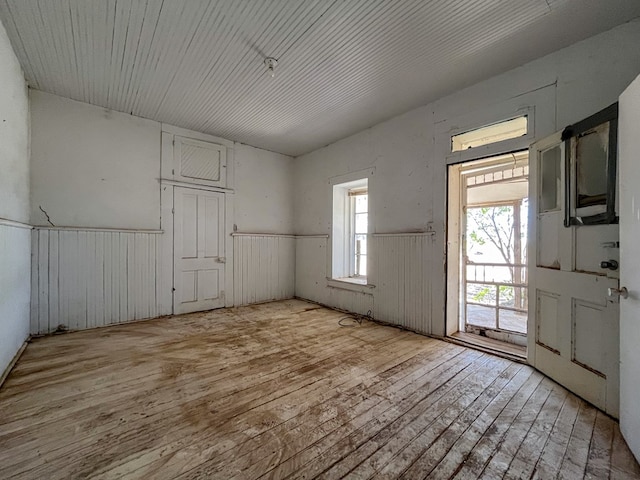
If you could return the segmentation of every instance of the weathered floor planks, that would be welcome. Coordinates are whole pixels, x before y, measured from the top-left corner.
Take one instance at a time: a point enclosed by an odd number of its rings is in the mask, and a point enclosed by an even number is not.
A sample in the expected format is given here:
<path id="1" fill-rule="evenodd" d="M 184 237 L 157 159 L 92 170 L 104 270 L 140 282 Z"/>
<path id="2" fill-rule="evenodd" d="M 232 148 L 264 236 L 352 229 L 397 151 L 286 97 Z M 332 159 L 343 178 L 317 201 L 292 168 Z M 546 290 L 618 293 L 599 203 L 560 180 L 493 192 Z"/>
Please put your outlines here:
<path id="1" fill-rule="evenodd" d="M 617 423 L 531 368 L 499 357 L 365 321 L 360 327 L 339 327 L 337 321 L 345 315 L 298 300 L 160 319 L 44 338 L 31 343 L 0 391 L 0 478 L 224 478 L 386 478 L 474 479 L 479 478 L 640 478 L 640 469 L 622 439 Z"/>

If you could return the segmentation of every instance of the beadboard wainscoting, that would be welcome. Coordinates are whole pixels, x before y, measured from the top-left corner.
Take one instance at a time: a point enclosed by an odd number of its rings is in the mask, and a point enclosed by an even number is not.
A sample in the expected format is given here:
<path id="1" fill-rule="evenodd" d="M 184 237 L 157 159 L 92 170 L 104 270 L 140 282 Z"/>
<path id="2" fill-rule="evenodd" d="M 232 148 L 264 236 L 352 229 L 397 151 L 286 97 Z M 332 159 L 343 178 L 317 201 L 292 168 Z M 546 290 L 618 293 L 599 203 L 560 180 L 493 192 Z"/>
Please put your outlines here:
<path id="1" fill-rule="evenodd" d="M 432 288 L 430 277 L 433 267 L 434 237 L 432 232 L 415 233 L 371 234 L 370 242 L 369 286 L 345 285 L 344 289 L 329 285 L 327 280 L 328 248 L 329 237 L 325 235 L 296 236 L 296 296 L 330 306 L 365 315 L 370 311 L 375 319 L 423 333 L 431 333 L 432 303 Z"/>
<path id="2" fill-rule="evenodd" d="M 295 237 L 291 235 L 240 233 L 233 233 L 234 261 L 234 305 L 238 306 L 275 300 L 293 298 L 295 293 L 295 263 L 296 259 L 295 250 Z"/>
<path id="3" fill-rule="evenodd" d="M 328 285 L 327 279 L 328 275 L 327 267 L 328 261 L 328 245 L 329 239 L 328 235 L 301 235 L 296 237 L 296 296 L 325 305 L 347 311 L 364 315 L 370 313 L 375 316 L 374 311 L 374 302 L 373 289 L 356 285 L 347 285 L 343 288 Z"/>
<path id="4" fill-rule="evenodd" d="M 3 377 L 3 372 L 8 373 L 7 366 L 11 366 L 16 354 L 24 343 L 29 334 L 29 293 L 30 285 L 29 272 L 31 227 L 26 224 L 0 218 L 0 326 L 1 330 L 0 339 L 0 385 L 2 385 Z"/>
<path id="5" fill-rule="evenodd" d="M 427 334 L 432 333 L 431 321 L 432 315 L 432 286 L 430 280 L 433 270 L 434 236 L 432 232 L 420 233 L 372 234 L 373 268 L 375 275 L 373 282 L 376 286 L 374 293 L 375 297 L 375 319 L 401 326 L 413 331 Z"/>
<path id="6" fill-rule="evenodd" d="M 328 235 L 302 235 L 296 236 L 295 261 L 295 293 L 297 297 L 308 300 L 327 305 L 332 306 L 329 302 L 329 292 L 326 286 L 327 282 Z"/>
<path id="7" fill-rule="evenodd" d="M 335 308 L 362 315 L 366 315 L 371 314 L 375 319 L 374 308 L 374 294 L 366 292 L 354 291 L 345 289 L 332 287 L 328 287 L 327 292 L 327 298 L 326 302 L 322 302 L 323 305 L 328 305 Z"/>
<path id="8" fill-rule="evenodd" d="M 161 231 L 64 228 L 45 228 L 35 227 L 32 234 L 31 334 L 46 334 L 60 329 L 77 330 L 154 317 L 172 312 L 161 311 L 160 303 L 160 237 Z"/>
<path id="9" fill-rule="evenodd" d="M 291 298 L 295 296 L 363 315 L 369 312 L 378 320 L 401 326 L 418 332 L 431 333 L 431 285 L 428 274 L 432 270 L 433 236 L 428 233 L 371 234 L 371 287 L 341 288 L 327 285 L 327 263 L 328 237 L 324 235 L 296 236 L 290 235 L 233 233 L 234 306 Z M 172 273 L 161 271 L 161 231 L 141 231 L 35 227 L 32 233 L 31 334 L 46 334 L 60 329 L 77 330 L 153 317 L 172 313 L 165 307 L 167 300 L 161 298 L 162 279 Z"/>

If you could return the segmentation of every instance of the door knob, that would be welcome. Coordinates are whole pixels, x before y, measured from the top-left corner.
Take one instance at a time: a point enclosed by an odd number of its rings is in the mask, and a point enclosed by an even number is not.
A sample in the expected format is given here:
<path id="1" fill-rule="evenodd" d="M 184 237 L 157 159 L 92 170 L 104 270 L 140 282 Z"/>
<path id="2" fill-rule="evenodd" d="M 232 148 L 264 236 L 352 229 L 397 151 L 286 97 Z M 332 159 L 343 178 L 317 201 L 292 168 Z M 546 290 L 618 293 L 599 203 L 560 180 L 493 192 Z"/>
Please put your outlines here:
<path id="1" fill-rule="evenodd" d="M 620 288 L 608 288 L 608 296 L 611 297 L 617 296 L 627 300 L 628 296 L 628 291 L 626 287 L 622 287 Z"/>
<path id="2" fill-rule="evenodd" d="M 600 268 L 604 269 L 617 270 L 619 266 L 618 262 L 615 260 L 607 260 L 609 261 L 604 261 L 600 262 Z"/>

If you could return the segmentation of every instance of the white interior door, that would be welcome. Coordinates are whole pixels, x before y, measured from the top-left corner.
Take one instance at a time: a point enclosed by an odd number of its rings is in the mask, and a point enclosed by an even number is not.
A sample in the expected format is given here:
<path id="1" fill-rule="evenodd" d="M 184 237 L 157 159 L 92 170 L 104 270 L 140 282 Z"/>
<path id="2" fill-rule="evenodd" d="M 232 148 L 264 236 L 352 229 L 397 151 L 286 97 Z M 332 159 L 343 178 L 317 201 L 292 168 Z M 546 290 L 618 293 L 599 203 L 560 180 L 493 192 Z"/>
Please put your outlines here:
<path id="1" fill-rule="evenodd" d="M 185 313 L 224 307 L 225 262 L 224 221 L 224 194 L 191 188 L 174 187 L 174 313 Z"/>
<path id="2" fill-rule="evenodd" d="M 619 98 L 619 150 L 620 224 L 621 286 L 628 288 L 628 297 L 620 301 L 620 429 L 636 458 L 640 460 L 640 151 L 637 143 L 640 138 L 640 77 L 638 77 Z"/>
<path id="3" fill-rule="evenodd" d="M 530 283 L 528 357 L 531 364 L 572 391 L 616 418 L 619 412 L 619 310 L 618 297 L 608 295 L 608 288 L 618 288 L 618 272 L 601 268 L 599 262 L 618 258 L 618 225 L 564 226 L 565 190 L 564 144 L 559 133 L 532 145 L 530 156 L 530 236 L 529 247 Z"/>

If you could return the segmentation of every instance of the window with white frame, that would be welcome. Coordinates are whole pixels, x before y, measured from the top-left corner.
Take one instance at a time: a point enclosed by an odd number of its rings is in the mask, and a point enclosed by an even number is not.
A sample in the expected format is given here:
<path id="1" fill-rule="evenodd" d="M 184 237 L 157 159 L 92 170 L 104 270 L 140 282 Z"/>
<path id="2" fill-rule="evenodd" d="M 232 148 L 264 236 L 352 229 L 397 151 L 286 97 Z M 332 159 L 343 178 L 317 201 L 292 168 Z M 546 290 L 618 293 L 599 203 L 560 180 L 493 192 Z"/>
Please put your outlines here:
<path id="1" fill-rule="evenodd" d="M 365 178 L 333 185 L 332 251 L 332 278 L 357 283 L 366 284 L 367 266 L 367 247 L 369 224 L 368 179 Z"/>
<path id="2" fill-rule="evenodd" d="M 351 214 L 353 225 L 353 234 L 350 239 L 352 251 L 350 255 L 353 263 L 350 269 L 351 276 L 356 277 L 366 277 L 367 271 L 367 244 L 368 222 L 368 191 L 366 187 L 349 190 L 349 194 L 351 201 Z"/>

